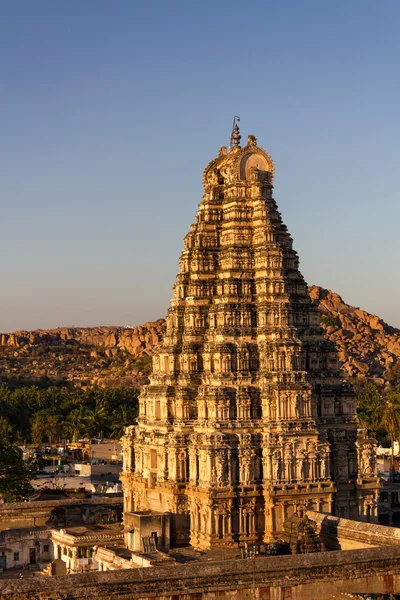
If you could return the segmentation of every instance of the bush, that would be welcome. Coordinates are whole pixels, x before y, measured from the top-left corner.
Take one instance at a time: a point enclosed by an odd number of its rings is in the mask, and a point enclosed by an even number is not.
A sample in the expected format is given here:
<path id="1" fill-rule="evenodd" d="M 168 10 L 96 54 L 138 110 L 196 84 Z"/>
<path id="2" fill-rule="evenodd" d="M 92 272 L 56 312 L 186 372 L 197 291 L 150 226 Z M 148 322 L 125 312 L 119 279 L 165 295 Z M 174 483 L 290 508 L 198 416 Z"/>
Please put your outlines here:
<path id="1" fill-rule="evenodd" d="M 325 315 L 321 317 L 321 324 L 327 327 L 333 326 L 334 327 L 338 327 L 340 324 L 338 319 L 331 315 Z"/>

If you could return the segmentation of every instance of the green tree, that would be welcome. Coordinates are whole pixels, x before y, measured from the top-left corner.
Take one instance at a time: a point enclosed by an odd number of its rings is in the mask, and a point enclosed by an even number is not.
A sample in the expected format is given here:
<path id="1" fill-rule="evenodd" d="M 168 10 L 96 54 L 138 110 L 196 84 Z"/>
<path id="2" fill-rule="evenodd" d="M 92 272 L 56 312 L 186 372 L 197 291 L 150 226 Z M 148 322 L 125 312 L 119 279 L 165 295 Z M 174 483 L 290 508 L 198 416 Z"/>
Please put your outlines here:
<path id="1" fill-rule="evenodd" d="M 385 405 L 385 402 L 383 397 L 375 383 L 369 381 L 361 390 L 360 388 L 357 398 L 357 410 L 360 421 L 374 431 L 377 432 L 382 429 L 381 419 L 383 410 Z"/>
<path id="2" fill-rule="evenodd" d="M 4 439 L 0 438 L 0 497 L 9 502 L 17 501 L 25 499 L 33 489 L 30 482 L 33 476 L 33 470 L 30 463 L 23 461 L 21 450 Z"/>
<path id="3" fill-rule="evenodd" d="M 385 379 L 390 382 L 392 386 L 399 386 L 400 384 L 400 360 L 398 360 L 394 363 L 393 363 L 391 367 L 385 371 L 384 376 Z"/>
<path id="4" fill-rule="evenodd" d="M 385 404 L 382 412 L 381 421 L 382 425 L 386 430 L 390 438 L 391 444 L 391 453 L 392 457 L 391 459 L 392 465 L 391 463 L 392 472 L 394 469 L 394 441 L 400 436 L 400 393 L 391 390 L 387 395 Z"/>
<path id="5" fill-rule="evenodd" d="M 334 317 L 334 316 L 330 314 L 328 315 L 323 315 L 320 320 L 321 324 L 325 325 L 327 327 L 334 326 L 332 327 L 337 327 L 341 324 L 340 323 L 339 319 Z"/>
<path id="6" fill-rule="evenodd" d="M 64 432 L 67 438 L 72 438 L 72 442 L 82 438 L 88 436 L 88 426 L 87 424 L 88 412 L 85 406 L 82 405 L 78 408 L 76 408 L 71 411 L 65 423 L 64 428 Z"/>
<path id="7" fill-rule="evenodd" d="M 121 404 L 118 408 L 113 411 L 111 418 L 111 436 L 117 439 L 121 438 L 124 433 L 126 427 L 135 423 L 137 416 L 137 412 L 134 408 L 130 408 Z"/>
<path id="8" fill-rule="evenodd" d="M 95 436 L 99 435 L 103 431 L 108 430 L 108 426 L 106 426 L 107 412 L 106 406 L 104 400 L 98 400 L 93 410 L 89 411 L 87 415 L 87 421 L 89 429 L 89 434 Z"/>
<path id="9" fill-rule="evenodd" d="M 31 427 L 31 437 L 32 441 L 38 444 L 59 440 L 62 435 L 63 428 L 60 415 L 52 414 L 48 408 L 35 413 L 32 420 Z"/>
<path id="10" fill-rule="evenodd" d="M 6 418 L 0 417 L 0 438 L 10 443 L 14 440 L 14 434 L 12 426 Z"/>

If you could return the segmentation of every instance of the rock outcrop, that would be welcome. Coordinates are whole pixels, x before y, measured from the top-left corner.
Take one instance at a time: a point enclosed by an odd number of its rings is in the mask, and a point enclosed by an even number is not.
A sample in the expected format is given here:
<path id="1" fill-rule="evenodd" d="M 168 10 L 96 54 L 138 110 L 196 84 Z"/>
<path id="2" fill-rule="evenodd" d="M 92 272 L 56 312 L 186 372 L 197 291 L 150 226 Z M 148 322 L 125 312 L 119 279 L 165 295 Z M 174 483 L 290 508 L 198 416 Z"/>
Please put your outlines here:
<path id="1" fill-rule="evenodd" d="M 346 304 L 338 294 L 317 286 L 310 286 L 309 291 L 310 298 L 318 307 L 322 315 L 322 324 L 326 331 L 326 336 L 335 343 L 345 372 L 348 377 L 358 377 L 367 376 L 375 379 L 377 384 L 384 384 L 384 373 L 400 359 L 400 330 L 390 326 L 377 316 L 355 307 Z"/>
<path id="2" fill-rule="evenodd" d="M 46 377 L 54 381 L 64 381 L 75 386 L 140 386 L 148 382 L 148 375 L 153 347 L 161 340 L 165 330 L 165 320 L 159 319 L 133 328 L 120 327 L 62 328 L 50 330 L 20 331 L 0 334 L 0 381 L 24 380 L 33 382 Z M 384 372 L 400 359 L 400 330 L 390 326 L 378 317 L 360 309 L 346 304 L 338 294 L 318 286 L 311 286 L 308 291 L 312 302 L 316 304 L 321 313 L 326 335 L 336 346 L 347 377 L 373 377 L 378 384 L 384 384 Z"/>
<path id="3" fill-rule="evenodd" d="M 150 369 L 152 348 L 162 339 L 165 323 L 163 319 L 132 328 L 120 327 L 64 328 L 49 330 L 19 331 L 9 334 L 0 334 L 0 380 L 12 382 L 18 380 L 34 383 L 45 377 L 55 382 L 64 382 L 76 387 L 86 387 L 95 385 L 112 387 L 123 386 L 140 386 L 147 382 L 147 375 Z"/>

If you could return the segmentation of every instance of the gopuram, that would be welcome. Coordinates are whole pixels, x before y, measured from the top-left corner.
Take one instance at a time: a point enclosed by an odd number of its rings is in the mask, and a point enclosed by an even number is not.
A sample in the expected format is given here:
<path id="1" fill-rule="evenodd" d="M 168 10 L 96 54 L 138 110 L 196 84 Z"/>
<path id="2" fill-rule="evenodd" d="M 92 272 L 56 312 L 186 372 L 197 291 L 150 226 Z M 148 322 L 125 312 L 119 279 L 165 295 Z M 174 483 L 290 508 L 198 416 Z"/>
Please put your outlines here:
<path id="1" fill-rule="evenodd" d="M 161 536 L 160 531 L 151 532 L 151 519 L 168 518 L 168 537 L 172 546 L 191 544 L 195 548 L 234 547 L 241 543 L 270 542 L 284 532 L 284 524 L 300 507 L 349 519 L 377 522 L 378 487 L 375 464 L 375 442 L 358 423 L 354 391 L 343 379 L 334 345 L 325 339 L 318 312 L 308 296 L 307 286 L 299 270 L 299 260 L 272 195 L 274 164 L 252 134 L 243 148 L 238 124 L 234 126 L 230 148 L 223 147 L 203 172 L 204 195 L 185 241 L 163 341 L 155 351 L 150 383 L 141 393 L 138 426 L 128 427 L 124 439 L 124 526 L 147 519 L 145 535 Z"/>

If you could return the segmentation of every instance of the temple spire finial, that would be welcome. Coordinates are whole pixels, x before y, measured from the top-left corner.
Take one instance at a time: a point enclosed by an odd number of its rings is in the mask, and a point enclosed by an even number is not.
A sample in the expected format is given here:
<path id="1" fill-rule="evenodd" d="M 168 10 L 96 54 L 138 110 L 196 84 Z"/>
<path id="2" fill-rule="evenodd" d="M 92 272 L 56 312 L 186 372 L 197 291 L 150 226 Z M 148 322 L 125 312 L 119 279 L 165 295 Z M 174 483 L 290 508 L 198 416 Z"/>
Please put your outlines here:
<path id="1" fill-rule="evenodd" d="M 240 147 L 240 143 L 241 137 L 238 122 L 240 122 L 240 117 L 236 115 L 234 115 L 232 130 L 232 131 L 230 139 L 230 150 L 234 147 Z"/>

